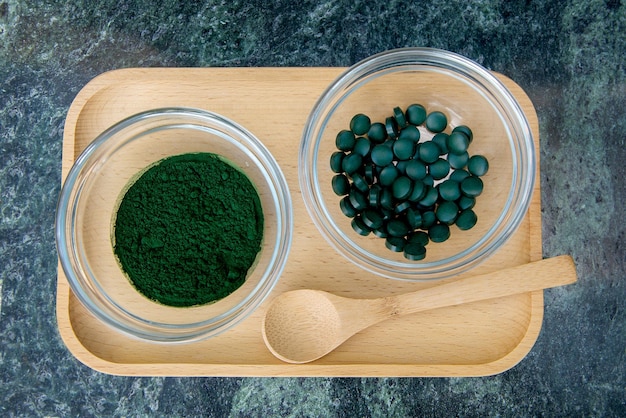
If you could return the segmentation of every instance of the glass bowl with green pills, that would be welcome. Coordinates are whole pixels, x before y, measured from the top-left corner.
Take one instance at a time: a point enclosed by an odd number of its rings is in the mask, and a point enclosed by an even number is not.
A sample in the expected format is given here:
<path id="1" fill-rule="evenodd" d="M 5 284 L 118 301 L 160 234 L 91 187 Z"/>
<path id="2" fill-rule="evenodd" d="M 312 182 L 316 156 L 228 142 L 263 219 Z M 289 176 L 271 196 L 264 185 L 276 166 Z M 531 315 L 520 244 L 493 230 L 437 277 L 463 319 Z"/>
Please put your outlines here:
<path id="1" fill-rule="evenodd" d="M 57 207 L 56 238 L 60 262 L 73 293 L 89 312 L 106 324 L 123 333 L 149 342 L 172 343 L 192 342 L 212 337 L 234 326 L 252 313 L 274 288 L 283 270 L 291 246 L 293 209 L 287 184 L 279 166 L 267 148 L 249 131 L 235 122 L 212 112 L 188 108 L 161 108 L 136 114 L 115 124 L 92 141 L 75 161 L 64 182 Z"/>
<path id="2" fill-rule="evenodd" d="M 526 116 L 513 95 L 495 75 L 475 62 L 452 52 L 428 48 L 406 48 L 383 52 L 365 59 L 346 70 L 325 90 L 314 106 L 304 127 L 299 155 L 301 189 L 308 212 L 322 235 L 339 253 L 359 267 L 385 277 L 413 281 L 445 278 L 467 271 L 496 253 L 519 227 L 528 210 L 535 182 L 536 164 L 533 135 Z"/>

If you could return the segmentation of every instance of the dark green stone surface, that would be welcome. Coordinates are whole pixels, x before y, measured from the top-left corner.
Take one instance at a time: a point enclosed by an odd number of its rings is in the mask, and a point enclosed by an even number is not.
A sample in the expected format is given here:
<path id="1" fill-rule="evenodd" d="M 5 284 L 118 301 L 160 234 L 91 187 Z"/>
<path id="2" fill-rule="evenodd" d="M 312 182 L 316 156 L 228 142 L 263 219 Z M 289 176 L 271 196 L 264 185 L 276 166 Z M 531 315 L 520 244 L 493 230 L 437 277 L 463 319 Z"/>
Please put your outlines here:
<path id="1" fill-rule="evenodd" d="M 0 416 L 131 416 L 292 417 L 527 416 L 626 417 L 626 235 L 624 225 L 626 189 L 626 3 L 622 0 L 515 1 L 495 0 L 422 2 L 356 1 L 253 2 L 223 1 L 0 0 Z M 438 47 L 458 52 L 512 78 L 525 89 L 538 110 L 541 136 L 541 173 L 544 256 L 572 254 L 580 276 L 577 285 L 545 291 L 545 316 L 541 334 L 529 355 L 513 369 L 490 378 L 350 378 L 135 378 L 107 376 L 88 369 L 71 356 L 59 338 L 55 319 L 56 259 L 53 224 L 60 181 L 63 123 L 72 99 L 90 79 L 110 69 L 141 66 L 345 66 L 383 50 L 407 46 Z"/>

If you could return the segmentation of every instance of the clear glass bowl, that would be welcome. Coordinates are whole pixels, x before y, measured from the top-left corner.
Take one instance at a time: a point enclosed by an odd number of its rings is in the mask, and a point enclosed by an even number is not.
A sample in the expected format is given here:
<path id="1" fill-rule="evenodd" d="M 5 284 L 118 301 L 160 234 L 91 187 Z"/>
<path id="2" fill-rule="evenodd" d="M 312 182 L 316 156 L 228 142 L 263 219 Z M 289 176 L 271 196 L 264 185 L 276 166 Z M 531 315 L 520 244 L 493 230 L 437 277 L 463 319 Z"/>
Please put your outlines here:
<path id="1" fill-rule="evenodd" d="M 235 325 L 254 311 L 275 286 L 283 270 L 291 244 L 293 210 L 287 183 L 278 165 L 268 150 L 254 135 L 235 123 L 217 114 L 195 109 L 167 108 L 140 113 L 122 121 L 105 131 L 88 146 L 76 160 L 63 185 L 58 204 L 56 222 L 56 238 L 60 261 L 73 293 L 90 312 L 105 323 L 131 336 L 155 342 L 189 342 L 213 336 Z M 259 193 L 264 213 L 265 225 L 262 248 L 243 285 L 230 295 L 211 304 L 185 308 L 170 307 L 152 301 L 137 292 L 120 268 L 112 249 L 112 224 L 121 194 L 135 176 L 157 161 L 169 156 L 194 152 L 208 152 L 220 155 L 247 174 Z"/>
<path id="2" fill-rule="evenodd" d="M 536 163 L 533 138 L 527 119 L 515 98 L 498 78 L 477 63 L 454 53 L 430 48 L 409 48 L 387 51 L 370 57 L 349 68 L 326 89 L 313 108 L 304 128 L 299 156 L 301 189 L 308 212 L 321 233 L 337 251 L 359 267 L 385 277 L 408 280 L 422 280 L 443 278 L 467 271 L 497 251 L 518 228 L 528 209 L 534 185 Z M 371 234 L 365 238 L 354 232 L 347 217 L 340 210 L 338 197 L 331 188 L 331 179 L 335 174 L 330 170 L 329 158 L 336 149 L 335 136 L 341 129 L 349 129 L 350 118 L 358 113 L 364 113 L 374 121 L 384 122 L 386 117 L 393 115 L 393 108 L 399 106 L 404 109 L 411 103 L 421 103 L 429 112 L 437 110 L 446 113 L 449 123 L 446 132 L 463 123 L 474 131 L 474 139 L 469 148 L 470 155 L 481 154 L 489 159 L 489 172 L 483 177 L 484 190 L 474 207 L 479 223 L 467 232 L 451 226 L 451 237 L 444 243 L 428 243 L 426 259 L 419 261 L 409 261 L 400 253 L 394 253 L 385 247 L 384 240 Z M 421 127 L 421 142 L 431 138 L 433 134 Z"/>

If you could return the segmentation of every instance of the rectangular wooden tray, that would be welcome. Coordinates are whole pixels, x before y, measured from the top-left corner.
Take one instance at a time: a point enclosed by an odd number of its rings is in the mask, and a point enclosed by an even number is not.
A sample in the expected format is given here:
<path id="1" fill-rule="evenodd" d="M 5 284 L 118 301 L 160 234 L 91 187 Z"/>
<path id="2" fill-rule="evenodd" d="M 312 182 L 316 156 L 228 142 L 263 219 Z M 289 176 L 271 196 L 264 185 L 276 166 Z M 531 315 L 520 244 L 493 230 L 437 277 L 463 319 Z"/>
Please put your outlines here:
<path id="1" fill-rule="evenodd" d="M 76 157 L 97 135 L 114 123 L 139 111 L 168 106 L 188 106 L 211 110 L 234 120 L 251 130 L 272 152 L 287 177 L 293 200 L 295 225 L 293 246 L 283 276 L 269 298 L 254 314 L 232 329 L 216 337 L 194 344 L 164 345 L 136 341 L 109 328 L 86 311 L 72 293 L 62 269 L 58 270 L 57 316 L 60 333 L 69 350 L 82 362 L 92 368 L 106 373 L 124 375 L 214 376 L 479 376 L 499 373 L 514 366 L 530 351 L 540 331 L 543 315 L 543 292 L 539 291 L 488 301 L 441 309 L 390 320 L 359 333 L 331 354 L 313 363 L 301 365 L 286 364 L 273 357 L 264 345 L 260 330 L 261 319 L 271 299 L 282 292 L 298 288 L 317 288 L 355 297 L 374 297 L 420 289 L 436 283 L 404 283 L 378 277 L 358 269 L 333 250 L 321 236 L 311 221 L 302 201 L 298 183 L 298 151 L 303 125 L 316 100 L 343 68 L 233 68 L 171 69 L 118 69 L 95 78 L 80 91 L 69 110 L 65 126 L 62 171 L 64 180 Z M 540 259 L 542 255 L 539 181 L 537 181 L 530 209 L 522 225 L 511 240 L 489 260 L 473 270 L 471 274 L 484 273 Z M 530 100 L 520 87 L 508 78 L 498 75 L 518 99 L 532 127 L 538 156 L 539 133 L 536 113 Z"/>

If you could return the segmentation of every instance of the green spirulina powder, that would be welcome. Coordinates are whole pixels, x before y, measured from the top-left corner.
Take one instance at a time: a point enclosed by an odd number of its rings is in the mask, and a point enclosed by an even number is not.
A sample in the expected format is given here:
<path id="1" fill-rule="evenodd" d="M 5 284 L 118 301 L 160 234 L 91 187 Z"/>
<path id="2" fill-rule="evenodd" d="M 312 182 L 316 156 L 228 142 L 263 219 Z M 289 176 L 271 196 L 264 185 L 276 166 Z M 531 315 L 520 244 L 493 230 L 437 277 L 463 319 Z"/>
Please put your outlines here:
<path id="1" fill-rule="evenodd" d="M 242 285 L 261 248 L 264 220 L 260 199 L 255 188 L 247 176 L 217 155 L 209 153 L 189 153 L 163 159 L 139 176 L 122 197 L 114 222 L 113 240 L 114 252 L 122 268 L 136 289 L 148 298 L 169 306 L 184 307 L 204 304 L 224 298 Z"/>

